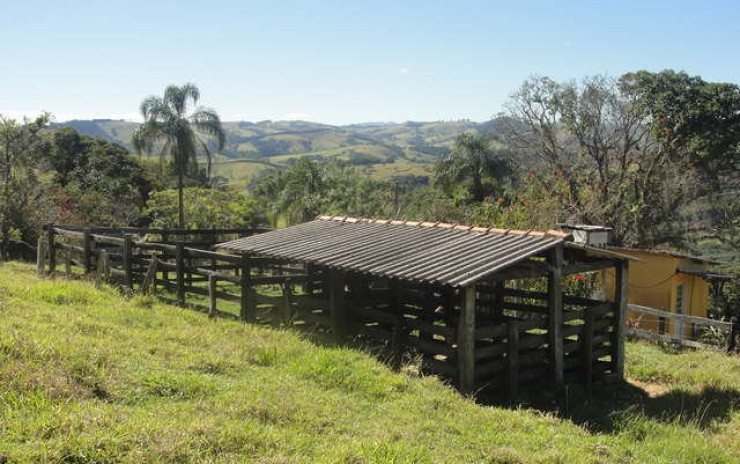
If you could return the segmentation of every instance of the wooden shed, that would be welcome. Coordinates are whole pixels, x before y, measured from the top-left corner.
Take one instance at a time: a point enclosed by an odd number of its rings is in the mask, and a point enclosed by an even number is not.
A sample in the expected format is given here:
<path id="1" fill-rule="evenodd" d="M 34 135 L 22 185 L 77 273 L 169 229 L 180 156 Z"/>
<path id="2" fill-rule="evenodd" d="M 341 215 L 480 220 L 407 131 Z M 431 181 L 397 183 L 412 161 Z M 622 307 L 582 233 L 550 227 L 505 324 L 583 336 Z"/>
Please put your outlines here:
<path id="1" fill-rule="evenodd" d="M 425 370 L 447 377 L 468 393 L 482 388 L 498 389 L 514 396 L 519 388 L 533 383 L 558 387 L 571 380 L 589 385 L 596 377 L 623 375 L 622 315 L 625 311 L 628 261 L 617 253 L 570 242 L 570 236 L 560 231 L 536 232 L 472 227 L 453 224 L 321 216 L 314 221 L 220 244 L 217 248 L 260 260 L 271 259 L 300 267 L 309 277 L 291 293 L 289 305 L 293 320 L 303 320 L 322 325 L 341 338 L 351 336 L 387 343 L 396 364 L 407 354 L 419 358 Z M 616 291 L 606 302 L 564 293 L 562 284 L 565 275 L 614 268 Z"/>

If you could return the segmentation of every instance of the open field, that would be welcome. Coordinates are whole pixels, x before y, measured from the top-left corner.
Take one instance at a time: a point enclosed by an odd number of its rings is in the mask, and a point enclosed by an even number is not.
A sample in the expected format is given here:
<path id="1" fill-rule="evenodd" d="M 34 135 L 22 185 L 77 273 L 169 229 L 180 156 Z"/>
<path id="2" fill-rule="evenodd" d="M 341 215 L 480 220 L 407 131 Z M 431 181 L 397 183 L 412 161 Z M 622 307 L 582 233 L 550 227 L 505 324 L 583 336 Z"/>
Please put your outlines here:
<path id="1" fill-rule="evenodd" d="M 88 282 L 38 279 L 30 265 L 11 263 L 0 267 L 0 461 L 15 462 L 455 462 L 498 463 L 731 463 L 740 461 L 740 359 L 709 352 L 675 354 L 644 344 L 628 343 L 627 369 L 633 384 L 594 387 L 601 392 L 588 402 L 574 390 L 553 398 L 529 397 L 530 406 L 480 406 L 433 378 L 419 376 L 411 364 L 397 374 L 363 351 L 327 345 L 314 336 L 223 320 L 210 320 L 202 314 L 165 305 L 140 296 L 124 298 L 111 288 L 96 289 Z"/>

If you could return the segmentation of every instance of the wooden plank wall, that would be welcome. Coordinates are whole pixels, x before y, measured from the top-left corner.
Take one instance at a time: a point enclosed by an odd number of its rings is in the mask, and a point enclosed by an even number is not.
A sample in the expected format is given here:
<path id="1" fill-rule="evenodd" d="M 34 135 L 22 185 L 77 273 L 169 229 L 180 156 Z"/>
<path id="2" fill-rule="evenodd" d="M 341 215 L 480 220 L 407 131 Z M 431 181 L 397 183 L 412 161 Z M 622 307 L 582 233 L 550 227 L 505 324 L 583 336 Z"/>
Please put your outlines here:
<path id="1" fill-rule="evenodd" d="M 484 317 L 476 330 L 476 382 L 481 387 L 506 390 L 513 396 L 519 387 L 545 382 L 556 381 L 552 374 L 548 312 L 548 294 L 490 285 L 479 285 L 477 289 L 479 306 Z M 614 303 L 563 295 L 563 320 L 561 330 L 563 353 L 563 372 L 565 382 L 583 382 L 589 386 L 594 379 L 614 372 L 613 361 L 617 354 L 612 342 L 616 324 Z M 492 313 L 493 308 L 498 308 L 498 312 Z"/>

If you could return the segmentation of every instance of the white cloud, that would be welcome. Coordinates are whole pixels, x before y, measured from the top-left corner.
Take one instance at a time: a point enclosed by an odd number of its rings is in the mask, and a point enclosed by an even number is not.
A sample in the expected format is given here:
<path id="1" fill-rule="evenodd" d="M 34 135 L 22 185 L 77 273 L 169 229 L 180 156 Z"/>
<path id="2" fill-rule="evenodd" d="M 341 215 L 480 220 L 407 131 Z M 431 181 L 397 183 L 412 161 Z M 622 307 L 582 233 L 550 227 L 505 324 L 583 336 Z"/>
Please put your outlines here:
<path id="1" fill-rule="evenodd" d="M 404 75 L 408 74 L 409 70 L 408 67 L 401 67 L 399 70 L 400 74 Z"/>

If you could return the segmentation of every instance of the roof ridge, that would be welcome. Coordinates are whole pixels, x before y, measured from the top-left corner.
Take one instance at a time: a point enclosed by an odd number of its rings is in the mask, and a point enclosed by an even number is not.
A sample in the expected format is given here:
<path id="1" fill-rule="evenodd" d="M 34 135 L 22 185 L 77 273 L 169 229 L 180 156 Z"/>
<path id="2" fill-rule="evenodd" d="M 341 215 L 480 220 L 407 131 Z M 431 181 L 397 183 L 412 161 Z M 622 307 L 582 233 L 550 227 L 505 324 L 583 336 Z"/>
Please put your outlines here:
<path id="1" fill-rule="evenodd" d="M 324 221 L 330 221 L 346 223 L 362 223 L 395 226 L 434 228 L 476 232 L 483 234 L 491 234 L 516 235 L 538 237 L 547 237 L 558 238 L 566 240 L 571 238 L 571 234 L 561 231 L 553 229 L 542 231 L 531 229 L 524 230 L 507 228 L 485 227 L 455 223 L 440 222 L 385 219 L 344 216 L 318 215 L 315 220 Z"/>

